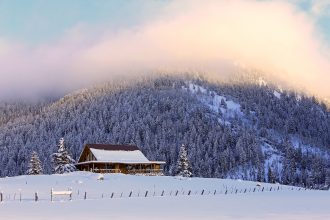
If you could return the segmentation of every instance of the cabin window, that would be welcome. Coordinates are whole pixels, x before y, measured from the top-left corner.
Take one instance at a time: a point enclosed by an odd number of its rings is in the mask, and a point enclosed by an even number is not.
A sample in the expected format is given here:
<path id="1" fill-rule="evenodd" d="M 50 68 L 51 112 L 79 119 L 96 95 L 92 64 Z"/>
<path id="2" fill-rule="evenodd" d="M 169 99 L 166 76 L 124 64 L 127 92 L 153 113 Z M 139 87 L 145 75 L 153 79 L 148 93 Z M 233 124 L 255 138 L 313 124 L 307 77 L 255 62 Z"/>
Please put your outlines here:
<path id="1" fill-rule="evenodd" d="M 115 169 L 115 165 L 113 164 L 106 164 L 106 169 Z"/>
<path id="2" fill-rule="evenodd" d="M 86 161 L 93 161 L 94 159 L 94 157 L 92 153 L 88 153 L 87 158 L 86 156 Z"/>

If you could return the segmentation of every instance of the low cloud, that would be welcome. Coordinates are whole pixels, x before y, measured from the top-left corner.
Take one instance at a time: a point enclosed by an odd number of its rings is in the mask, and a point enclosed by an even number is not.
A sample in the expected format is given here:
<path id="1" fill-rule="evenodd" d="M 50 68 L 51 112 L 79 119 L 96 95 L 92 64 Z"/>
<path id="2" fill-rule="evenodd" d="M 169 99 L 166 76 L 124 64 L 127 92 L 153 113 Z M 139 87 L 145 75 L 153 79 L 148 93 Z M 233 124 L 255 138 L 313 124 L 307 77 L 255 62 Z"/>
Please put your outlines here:
<path id="1" fill-rule="evenodd" d="M 0 97 L 23 97 L 55 92 L 67 91 L 101 81 L 124 75 L 133 77 L 143 73 L 197 71 L 218 76 L 228 73 L 230 64 L 238 62 L 262 70 L 275 79 L 286 82 L 290 85 L 298 88 L 302 88 L 307 92 L 325 97 L 330 97 L 330 67 L 328 46 L 322 40 L 313 20 L 308 13 L 299 10 L 291 4 L 280 1 L 239 0 L 235 1 L 195 1 L 175 1 L 161 10 L 162 16 L 157 16 L 157 20 L 146 21 L 141 25 L 126 29 L 114 30 L 84 26 L 78 26 L 72 29 L 56 42 L 30 47 L 12 42 L 8 42 L 0 39 Z"/>
<path id="2" fill-rule="evenodd" d="M 330 16 L 330 1 L 328 0 L 312 0 L 311 11 L 314 15 L 319 16 Z"/>

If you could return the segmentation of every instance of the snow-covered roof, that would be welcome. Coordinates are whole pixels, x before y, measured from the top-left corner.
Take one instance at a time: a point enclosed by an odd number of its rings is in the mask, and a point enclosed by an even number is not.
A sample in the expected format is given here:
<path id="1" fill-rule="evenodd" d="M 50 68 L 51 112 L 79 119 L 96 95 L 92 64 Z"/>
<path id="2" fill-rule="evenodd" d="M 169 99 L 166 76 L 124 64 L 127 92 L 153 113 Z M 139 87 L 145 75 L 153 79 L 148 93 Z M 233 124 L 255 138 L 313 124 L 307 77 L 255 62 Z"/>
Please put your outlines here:
<path id="1" fill-rule="evenodd" d="M 105 144 L 86 144 L 85 147 L 90 148 L 103 150 L 114 151 L 130 151 L 139 150 L 139 148 L 137 146 L 133 145 L 123 145 Z"/>
<path id="2" fill-rule="evenodd" d="M 132 150 L 128 151 L 122 150 L 104 150 L 100 149 L 90 148 L 91 151 L 97 160 L 98 161 L 105 161 L 115 163 L 148 163 L 150 162 L 143 154 L 140 150 Z"/>
<path id="3" fill-rule="evenodd" d="M 81 154 L 79 158 L 80 158 L 77 164 L 98 163 L 110 163 L 133 164 L 166 164 L 162 161 L 149 161 L 139 149 L 136 145 L 124 145 L 102 144 L 86 144 L 84 150 Z M 91 160 L 86 160 L 82 155 L 88 149 L 92 153 L 95 158 Z"/>

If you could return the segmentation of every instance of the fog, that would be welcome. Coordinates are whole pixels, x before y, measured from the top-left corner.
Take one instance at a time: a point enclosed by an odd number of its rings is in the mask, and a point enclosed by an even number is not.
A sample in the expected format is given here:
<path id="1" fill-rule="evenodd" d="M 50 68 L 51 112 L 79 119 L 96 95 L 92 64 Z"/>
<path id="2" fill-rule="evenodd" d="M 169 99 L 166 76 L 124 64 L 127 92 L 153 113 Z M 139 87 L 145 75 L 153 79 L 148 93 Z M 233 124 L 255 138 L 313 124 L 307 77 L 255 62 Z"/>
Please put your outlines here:
<path id="1" fill-rule="evenodd" d="M 330 72 L 329 49 L 328 45 L 317 28 L 313 16 L 284 1 L 259 1 L 255 0 L 235 1 L 187 1 L 183 0 L 170 3 L 160 10 L 160 15 L 155 19 L 147 20 L 143 23 L 130 28 L 112 29 L 104 25 L 100 27 L 85 25 L 78 25 L 65 33 L 61 38 L 53 41 L 33 46 L 29 46 L 23 43 L 0 39 L 0 99 L 11 97 L 22 98 L 69 91 L 96 83 L 114 79 L 121 76 L 136 77 L 142 74 L 172 73 L 192 71 L 199 72 L 215 77 L 220 77 L 235 70 L 235 64 L 239 63 L 248 67 L 260 69 L 273 79 L 279 82 L 284 81 L 295 88 L 299 88 L 306 92 L 323 97 L 330 97 Z"/>

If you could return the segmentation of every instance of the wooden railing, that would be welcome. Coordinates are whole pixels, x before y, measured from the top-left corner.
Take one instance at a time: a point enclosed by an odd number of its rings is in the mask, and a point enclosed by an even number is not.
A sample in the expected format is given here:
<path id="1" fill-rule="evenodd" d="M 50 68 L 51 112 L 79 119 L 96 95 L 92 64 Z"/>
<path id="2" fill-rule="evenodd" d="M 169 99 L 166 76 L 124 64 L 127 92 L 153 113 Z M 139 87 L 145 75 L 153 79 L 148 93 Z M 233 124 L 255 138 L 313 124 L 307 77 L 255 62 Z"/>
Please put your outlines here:
<path id="1" fill-rule="evenodd" d="M 144 173 L 142 174 L 147 173 L 161 173 L 164 171 L 161 169 L 133 169 L 131 170 L 127 170 L 127 173 L 130 174 L 135 174 Z"/>
<path id="2" fill-rule="evenodd" d="M 129 170 L 126 170 L 126 173 L 129 174 L 145 174 L 152 173 L 150 174 L 156 173 L 154 174 L 162 173 L 163 171 L 163 169 L 133 169 Z M 122 173 L 121 169 L 95 169 L 91 171 L 93 172 L 100 173 Z"/>
<path id="3" fill-rule="evenodd" d="M 100 169 L 94 168 L 96 169 L 92 170 L 92 172 L 103 173 L 121 173 L 121 170 L 119 169 Z"/>

